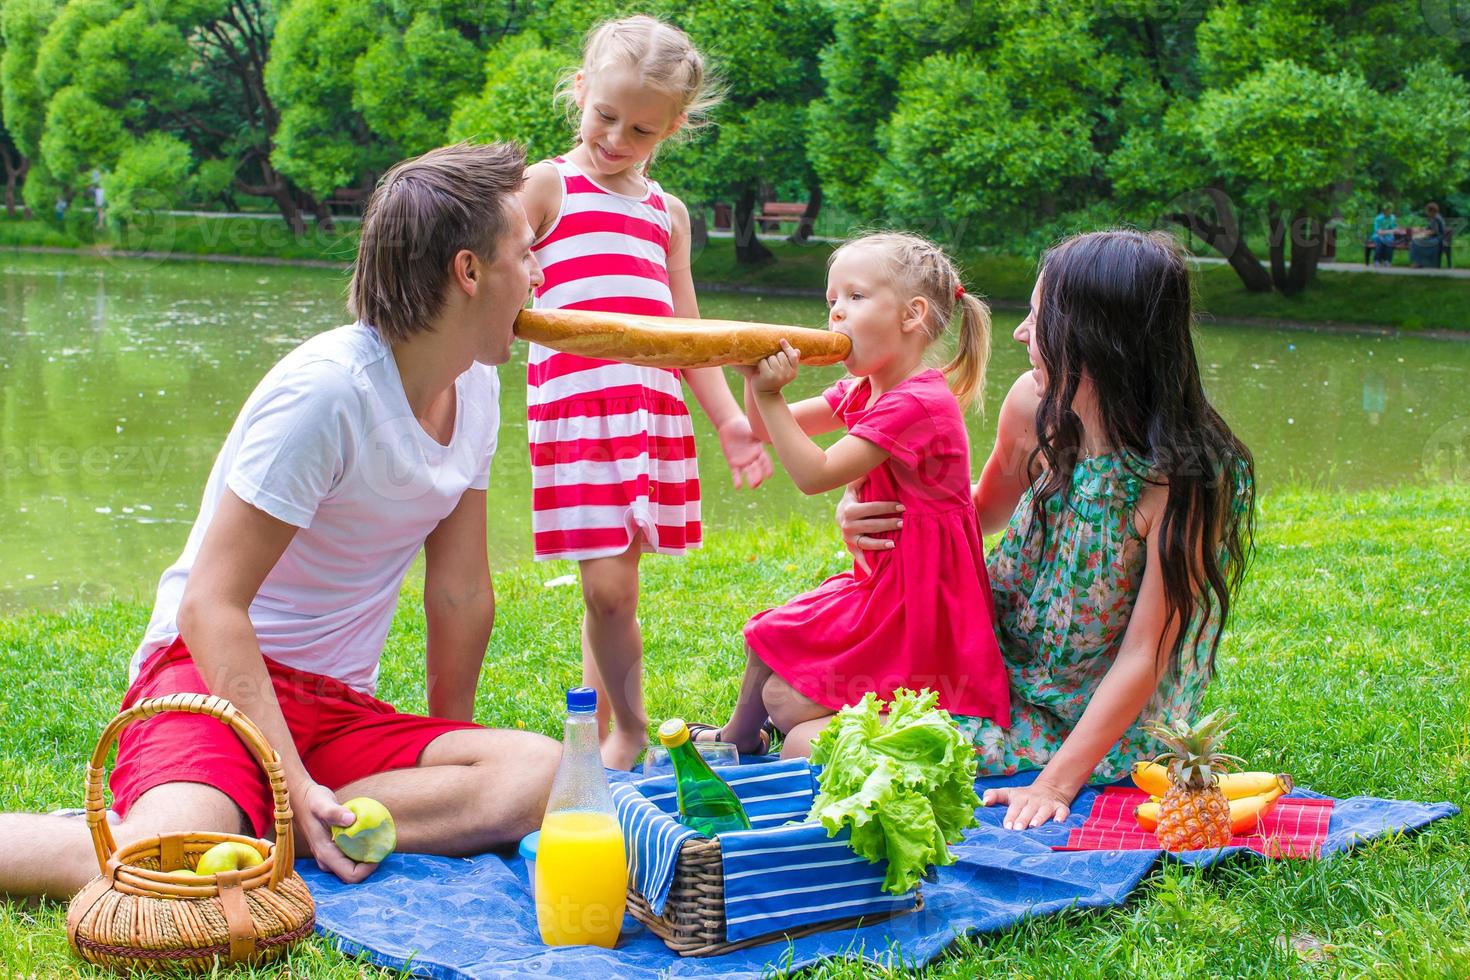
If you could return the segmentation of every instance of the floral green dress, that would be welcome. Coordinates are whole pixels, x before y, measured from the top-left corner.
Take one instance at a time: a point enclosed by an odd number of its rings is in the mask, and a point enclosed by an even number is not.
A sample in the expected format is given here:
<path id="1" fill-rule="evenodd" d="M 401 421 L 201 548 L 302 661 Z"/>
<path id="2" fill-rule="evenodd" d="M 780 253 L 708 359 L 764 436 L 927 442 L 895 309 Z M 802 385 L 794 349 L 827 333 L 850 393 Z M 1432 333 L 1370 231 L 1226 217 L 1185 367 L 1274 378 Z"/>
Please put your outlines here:
<path id="1" fill-rule="evenodd" d="M 1033 487 L 1023 494 L 1003 538 L 986 560 L 996 607 L 995 624 L 1011 688 L 1011 724 L 1005 729 L 985 719 L 956 715 L 956 720 L 975 744 L 981 773 L 1000 774 L 1044 767 L 1074 727 L 1119 652 L 1143 577 L 1147 547 L 1135 529 L 1134 510 L 1146 484 L 1147 462 L 1130 453 L 1113 453 L 1081 460 L 1074 471 L 1069 495 L 1056 494 L 1044 503 L 1045 535 L 1033 525 Z M 1209 648 L 1220 627 L 1215 610 L 1196 640 L 1181 651 L 1177 670 L 1166 670 L 1158 689 L 1136 721 L 1097 766 L 1093 777 L 1110 781 L 1128 774 L 1136 760 L 1157 754 L 1163 747 L 1140 729 L 1147 719 L 1196 716 L 1209 678 Z M 1244 483 L 1237 481 L 1237 505 L 1244 503 Z"/>

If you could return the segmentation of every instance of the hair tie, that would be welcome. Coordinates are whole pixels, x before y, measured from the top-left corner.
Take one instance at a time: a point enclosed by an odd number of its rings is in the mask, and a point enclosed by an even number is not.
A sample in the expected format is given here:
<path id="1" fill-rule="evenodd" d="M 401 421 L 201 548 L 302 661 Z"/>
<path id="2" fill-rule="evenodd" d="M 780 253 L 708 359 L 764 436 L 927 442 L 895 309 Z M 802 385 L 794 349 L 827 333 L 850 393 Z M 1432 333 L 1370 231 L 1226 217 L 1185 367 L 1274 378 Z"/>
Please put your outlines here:
<path id="1" fill-rule="evenodd" d="M 956 286 L 954 298 L 957 302 L 966 292 L 962 284 Z"/>

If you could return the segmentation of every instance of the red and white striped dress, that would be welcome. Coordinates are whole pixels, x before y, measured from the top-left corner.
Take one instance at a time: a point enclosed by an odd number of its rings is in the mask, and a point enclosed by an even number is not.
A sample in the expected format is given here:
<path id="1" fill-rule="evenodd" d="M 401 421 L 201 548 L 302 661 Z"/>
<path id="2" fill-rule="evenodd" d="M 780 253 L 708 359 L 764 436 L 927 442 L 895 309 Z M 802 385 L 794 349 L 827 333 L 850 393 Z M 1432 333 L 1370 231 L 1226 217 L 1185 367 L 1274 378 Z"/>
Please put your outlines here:
<path id="1" fill-rule="evenodd" d="M 600 558 L 624 553 L 641 528 L 649 551 L 676 555 L 701 545 L 700 494 L 693 431 L 678 372 L 568 354 L 531 343 L 528 364 L 528 433 L 532 466 L 534 551 L 537 560 Z M 561 207 L 553 227 L 533 245 L 545 279 L 535 292 L 533 306 L 666 316 L 674 315 L 667 263 L 672 225 L 662 190 L 653 180 L 642 199 L 610 192 L 595 183 L 570 162 L 558 157 L 553 163 L 563 180 Z"/>

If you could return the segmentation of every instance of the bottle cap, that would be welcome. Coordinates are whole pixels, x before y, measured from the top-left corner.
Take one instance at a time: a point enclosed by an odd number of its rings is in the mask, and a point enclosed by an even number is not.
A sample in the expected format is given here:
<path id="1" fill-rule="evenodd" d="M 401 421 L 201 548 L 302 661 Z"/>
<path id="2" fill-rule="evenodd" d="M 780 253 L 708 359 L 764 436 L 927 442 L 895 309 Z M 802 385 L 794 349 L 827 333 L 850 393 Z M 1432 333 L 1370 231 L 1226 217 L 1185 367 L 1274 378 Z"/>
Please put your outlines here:
<path id="1" fill-rule="evenodd" d="M 689 740 L 689 732 L 686 724 L 681 718 L 671 718 L 664 722 L 658 730 L 658 736 L 661 743 L 666 747 L 673 747 L 683 744 Z"/>
<path id="2" fill-rule="evenodd" d="M 595 712 L 597 704 L 596 689 L 589 687 L 581 687 L 568 690 L 566 700 L 568 712 L 585 713 Z"/>

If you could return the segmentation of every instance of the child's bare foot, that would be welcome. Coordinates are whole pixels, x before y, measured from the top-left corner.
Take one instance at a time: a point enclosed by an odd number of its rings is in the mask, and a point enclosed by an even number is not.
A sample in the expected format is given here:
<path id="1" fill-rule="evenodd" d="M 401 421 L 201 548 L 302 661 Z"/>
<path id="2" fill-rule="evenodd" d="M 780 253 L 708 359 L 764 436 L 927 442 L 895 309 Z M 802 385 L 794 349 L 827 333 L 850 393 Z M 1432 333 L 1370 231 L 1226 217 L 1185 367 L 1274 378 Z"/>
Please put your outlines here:
<path id="1" fill-rule="evenodd" d="M 647 737 L 644 731 L 630 731 L 615 727 L 601 745 L 601 755 L 605 768 L 627 771 L 631 770 L 639 757 L 647 746 Z"/>

